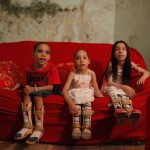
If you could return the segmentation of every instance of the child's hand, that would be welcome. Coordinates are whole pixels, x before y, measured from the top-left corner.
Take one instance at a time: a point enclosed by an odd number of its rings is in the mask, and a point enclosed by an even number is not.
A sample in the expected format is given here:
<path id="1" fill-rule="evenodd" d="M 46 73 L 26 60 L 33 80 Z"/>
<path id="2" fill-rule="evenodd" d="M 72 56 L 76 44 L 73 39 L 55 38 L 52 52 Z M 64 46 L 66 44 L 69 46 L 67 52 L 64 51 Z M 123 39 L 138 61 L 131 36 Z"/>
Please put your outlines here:
<path id="1" fill-rule="evenodd" d="M 135 90 L 131 87 L 126 85 L 122 85 L 123 92 L 124 91 L 127 95 L 127 96 L 131 98 L 131 99 L 136 96 Z"/>
<path id="2" fill-rule="evenodd" d="M 95 90 L 94 95 L 97 97 L 104 97 L 104 96 L 100 90 Z"/>
<path id="3" fill-rule="evenodd" d="M 77 114 L 79 113 L 77 108 L 76 107 L 74 103 L 73 103 L 69 105 L 69 109 L 71 114 L 75 116 L 75 115 L 79 115 Z"/>
<path id="4" fill-rule="evenodd" d="M 137 86 L 139 86 L 144 85 L 145 79 L 146 78 L 141 77 L 137 82 Z"/>
<path id="5" fill-rule="evenodd" d="M 27 84 L 23 90 L 25 94 L 29 94 L 33 92 L 34 92 L 34 90 L 35 88 L 28 85 Z"/>

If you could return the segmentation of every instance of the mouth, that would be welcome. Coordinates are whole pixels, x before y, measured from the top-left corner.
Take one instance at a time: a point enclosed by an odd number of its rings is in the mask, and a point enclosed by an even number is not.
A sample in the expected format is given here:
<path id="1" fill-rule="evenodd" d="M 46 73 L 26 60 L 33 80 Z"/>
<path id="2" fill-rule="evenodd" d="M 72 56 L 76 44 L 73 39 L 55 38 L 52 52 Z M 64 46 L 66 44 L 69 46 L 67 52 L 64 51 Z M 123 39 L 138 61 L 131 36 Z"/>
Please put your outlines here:
<path id="1" fill-rule="evenodd" d="M 85 64 L 81 64 L 80 67 L 85 67 Z"/>
<path id="2" fill-rule="evenodd" d="M 119 55 L 119 57 L 124 57 L 124 55 Z"/>
<path id="3" fill-rule="evenodd" d="M 45 62 L 47 60 L 45 58 L 41 58 L 40 61 L 41 62 Z"/>

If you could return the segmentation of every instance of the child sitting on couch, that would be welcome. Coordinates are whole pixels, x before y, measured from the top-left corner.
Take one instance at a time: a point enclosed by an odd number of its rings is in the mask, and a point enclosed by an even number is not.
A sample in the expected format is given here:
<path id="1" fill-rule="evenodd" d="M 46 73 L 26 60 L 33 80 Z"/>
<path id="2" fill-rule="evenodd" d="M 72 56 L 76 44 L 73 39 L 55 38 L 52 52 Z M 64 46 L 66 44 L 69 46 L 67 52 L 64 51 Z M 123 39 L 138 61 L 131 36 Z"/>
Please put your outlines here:
<path id="1" fill-rule="evenodd" d="M 24 94 L 22 106 L 23 119 L 24 123 L 23 128 L 17 133 L 16 134 L 14 138 L 17 140 L 26 138 L 29 134 L 30 136 L 26 142 L 28 144 L 33 144 L 39 141 L 43 134 L 44 130 L 43 124 L 44 120 L 44 111 L 43 98 L 51 94 L 53 94 L 53 89 L 55 85 L 60 84 L 60 81 L 58 72 L 57 68 L 54 64 L 50 62 L 50 49 L 49 45 L 45 42 L 39 42 L 35 44 L 34 49 L 33 55 L 35 59 L 35 63 L 30 66 L 26 68 L 26 84 L 24 88 Z M 34 110 L 33 110 L 35 118 L 35 125 L 33 128 L 32 121 L 32 99 L 34 102 Z"/>
<path id="2" fill-rule="evenodd" d="M 99 89 L 98 86 L 95 73 L 87 67 L 90 63 L 87 52 L 86 51 L 81 49 L 82 50 L 77 50 L 74 55 L 74 59 L 75 69 L 72 71 L 70 73 L 62 91 L 62 94 L 67 103 L 69 107 L 70 113 L 72 114 L 73 118 L 72 137 L 72 138 L 76 139 L 80 139 L 81 138 L 85 140 L 91 139 L 92 134 L 91 131 L 91 116 L 93 113 L 91 106 L 91 102 L 94 101 L 94 95 L 97 97 L 103 97 L 103 95 Z M 83 125 L 81 122 L 81 114 L 83 117 Z M 81 131 L 82 128 L 82 133 Z"/>
<path id="3" fill-rule="evenodd" d="M 115 42 L 112 48 L 111 59 L 109 63 L 105 72 L 106 86 L 103 87 L 102 90 L 104 94 L 108 94 L 110 96 L 112 103 L 110 103 L 114 106 L 116 119 L 122 124 L 125 122 L 127 116 L 128 117 L 131 124 L 131 125 L 135 125 L 140 118 L 141 116 L 141 111 L 137 109 L 133 109 L 132 102 L 132 98 L 136 96 L 135 90 L 131 87 L 129 85 L 131 75 L 131 71 L 132 69 L 137 71 L 137 72 L 141 73 L 141 77 L 140 78 L 137 82 L 137 86 L 140 86 L 144 84 L 145 80 L 149 77 L 150 73 L 144 69 L 138 66 L 133 62 L 130 59 L 130 52 L 129 47 L 126 42 L 122 41 L 119 41 Z"/>

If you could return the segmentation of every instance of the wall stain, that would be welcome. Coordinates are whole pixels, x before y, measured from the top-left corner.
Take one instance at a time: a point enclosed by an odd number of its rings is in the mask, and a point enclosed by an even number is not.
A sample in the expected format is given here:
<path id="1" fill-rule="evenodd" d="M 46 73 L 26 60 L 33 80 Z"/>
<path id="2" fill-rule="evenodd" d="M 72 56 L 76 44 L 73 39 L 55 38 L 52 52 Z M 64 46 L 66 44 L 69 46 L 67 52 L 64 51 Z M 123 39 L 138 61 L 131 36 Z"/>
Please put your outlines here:
<path id="1" fill-rule="evenodd" d="M 2 11 L 6 11 L 8 15 L 13 15 L 18 18 L 20 18 L 20 16 L 24 14 L 24 15 L 29 16 L 30 16 L 38 22 L 41 23 L 40 18 L 42 18 L 44 14 L 51 15 L 53 17 L 55 16 L 57 12 L 71 12 L 71 11 L 73 12 L 77 10 L 77 8 L 71 8 L 73 9 L 66 8 L 62 9 L 58 4 L 54 3 L 52 3 L 48 0 L 46 1 L 48 2 L 44 2 L 36 1 L 35 3 L 35 1 L 31 3 L 31 6 L 25 6 L 23 7 L 16 3 L 16 4 L 11 3 L 11 0 L 0 0 L 0 4 L 2 9 L 4 10 Z"/>
<path id="2" fill-rule="evenodd" d="M 52 16 L 56 16 L 54 15 L 58 12 L 64 11 L 63 10 L 58 4 L 49 2 L 49 1 L 42 3 L 44 2 L 33 2 L 32 1 L 31 6 L 25 6 L 23 7 L 18 4 L 13 4 L 12 5 L 11 0 L 0 0 L 0 4 L 2 9 L 4 10 L 2 11 L 6 11 L 8 15 L 13 15 L 18 18 L 20 18 L 20 16 L 24 14 L 25 15 L 30 16 L 34 19 L 36 20 L 43 17 L 44 14 L 50 15 Z"/>

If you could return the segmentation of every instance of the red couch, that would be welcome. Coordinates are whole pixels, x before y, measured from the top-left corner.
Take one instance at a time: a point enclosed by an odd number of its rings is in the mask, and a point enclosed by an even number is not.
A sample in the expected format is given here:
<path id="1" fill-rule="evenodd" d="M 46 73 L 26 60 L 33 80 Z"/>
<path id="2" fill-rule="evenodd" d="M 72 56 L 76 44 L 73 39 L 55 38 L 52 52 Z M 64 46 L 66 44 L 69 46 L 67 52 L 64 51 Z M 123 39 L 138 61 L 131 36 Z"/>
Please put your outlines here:
<path id="1" fill-rule="evenodd" d="M 145 140 L 146 114 L 146 101 L 148 100 L 148 96 L 150 92 L 150 79 L 149 77 L 143 87 L 136 87 L 135 84 L 139 76 L 140 75 L 134 72 L 132 74 L 132 80 L 131 85 L 136 89 L 137 93 L 137 97 L 133 99 L 133 107 L 142 110 L 142 117 L 138 124 L 134 126 L 130 126 L 127 120 L 125 125 L 118 125 L 113 114 L 114 111 L 113 108 L 108 108 L 107 105 L 110 99 L 107 95 L 103 98 L 96 98 L 92 105 L 95 113 L 92 117 L 92 131 L 93 135 L 91 140 L 75 140 L 71 138 L 71 125 L 72 121 L 69 113 L 68 108 L 62 96 L 56 95 L 51 95 L 45 98 L 44 101 L 45 108 L 44 125 L 45 131 L 43 136 L 39 142 L 49 143 L 71 145 L 91 145 L 100 144 L 105 142 L 120 141 L 141 140 Z M 103 77 L 106 66 L 110 57 L 112 45 L 105 43 L 101 44 L 83 43 L 56 42 L 55 42 L 49 42 L 51 49 L 51 61 L 57 65 L 61 63 L 65 69 L 59 68 L 62 83 L 61 86 L 62 87 L 67 73 L 65 71 L 69 68 L 65 68 L 65 63 L 69 62 L 73 62 L 73 54 L 75 50 L 80 49 L 84 49 L 88 51 L 91 61 L 90 68 L 96 72 L 99 87 L 101 87 Z M 11 91 L 2 89 L 0 89 L 0 127 L 1 131 L 0 136 L 0 140 L 12 140 L 15 133 L 21 128 L 23 123 L 21 109 L 22 94 L 22 90 Z M 35 42 L 31 41 L 21 41 L 23 42 L 3 43 L 0 44 L 0 60 L 12 60 L 17 65 L 23 73 L 26 67 L 33 62 L 32 53 Z M 140 66 L 146 69 L 145 63 L 142 57 L 137 50 L 131 48 L 131 59 Z"/>
<path id="2" fill-rule="evenodd" d="M 150 100 L 148 100 L 146 104 L 146 113 L 147 117 L 146 130 L 146 139 L 145 150 L 150 150 Z M 150 95 L 149 98 L 147 99 L 150 99 Z"/>

